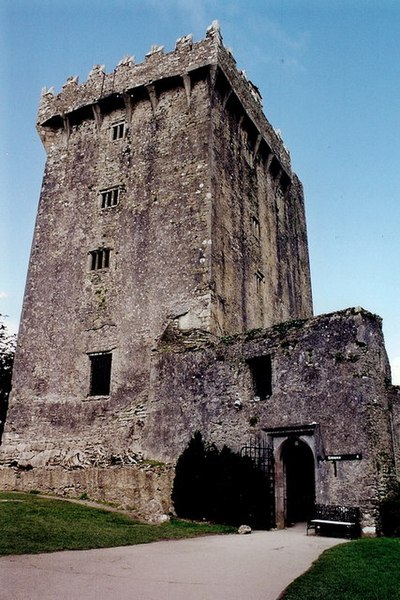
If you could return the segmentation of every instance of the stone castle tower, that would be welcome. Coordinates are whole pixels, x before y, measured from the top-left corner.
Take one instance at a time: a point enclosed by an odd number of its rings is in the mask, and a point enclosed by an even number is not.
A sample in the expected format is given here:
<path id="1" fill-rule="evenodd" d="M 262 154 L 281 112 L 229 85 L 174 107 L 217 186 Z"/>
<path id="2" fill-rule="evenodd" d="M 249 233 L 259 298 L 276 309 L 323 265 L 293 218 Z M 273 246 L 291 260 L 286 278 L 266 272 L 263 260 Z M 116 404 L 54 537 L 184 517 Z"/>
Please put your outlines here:
<path id="1" fill-rule="evenodd" d="M 309 317 L 312 313 L 310 279 L 302 187 L 291 171 L 288 152 L 262 113 L 258 91 L 236 68 L 235 61 L 222 44 L 218 28 L 210 28 L 204 41 L 193 43 L 190 37 L 179 40 L 174 51 L 165 56 L 161 48 L 154 48 L 142 65 L 126 59 L 108 76 L 99 66 L 93 69 L 87 82 L 79 86 L 75 78 L 68 80 L 59 96 L 44 92 L 39 110 L 38 130 L 48 154 L 29 270 L 20 333 L 13 401 L 26 405 L 36 401 L 59 404 L 69 413 L 93 411 L 92 404 L 81 404 L 94 397 L 109 396 L 107 410 L 122 410 L 135 401 L 145 402 L 151 348 L 171 323 L 180 330 L 201 329 L 217 335 L 235 333 L 291 319 Z"/>
<path id="2" fill-rule="evenodd" d="M 212 344 L 291 321 L 301 323 L 312 317 L 311 288 L 302 185 L 291 170 L 290 157 L 280 138 L 263 115 L 259 92 L 237 68 L 232 54 L 223 45 L 217 24 L 210 26 L 205 39 L 195 44 L 190 36 L 178 40 L 174 51 L 164 55 L 162 47 L 153 47 L 143 63 L 135 64 L 132 58 L 123 59 L 111 74 L 95 66 L 84 84 L 71 77 L 57 96 L 48 90 L 42 94 L 37 129 L 48 153 L 26 288 L 2 463 L 25 471 L 25 487 L 38 486 L 37 477 L 49 488 L 64 493 L 90 490 L 90 496 L 113 499 L 111 489 L 140 506 L 140 494 L 164 505 L 170 475 L 138 470 L 136 488 L 129 468 L 141 457 L 174 461 L 195 429 L 202 429 L 218 442 L 244 443 L 257 421 L 259 433 L 284 422 L 290 428 L 295 423 L 314 421 L 313 415 L 295 414 L 287 406 L 279 418 L 265 405 L 250 403 L 272 397 L 278 376 L 278 349 L 264 348 L 258 368 L 249 352 L 242 350 L 246 367 L 230 380 L 225 371 L 208 375 L 208 384 L 195 393 L 192 382 L 206 378 L 199 365 L 210 365 L 201 352 L 195 361 L 184 352 Z M 251 379 L 261 367 L 271 381 L 260 391 Z M 228 400 L 223 410 L 209 403 L 221 395 Z M 15 485 L 15 478 L 2 470 L 2 485 Z M 176 349 L 176 339 L 181 339 L 177 362 L 167 356 Z M 216 353 L 214 363 L 228 365 L 228 358 Z M 321 445 L 312 432 L 311 445 L 315 454 Z M 235 406 L 235 425 L 231 425 L 230 406 Z M 249 408 L 237 410 L 248 396 Z"/>

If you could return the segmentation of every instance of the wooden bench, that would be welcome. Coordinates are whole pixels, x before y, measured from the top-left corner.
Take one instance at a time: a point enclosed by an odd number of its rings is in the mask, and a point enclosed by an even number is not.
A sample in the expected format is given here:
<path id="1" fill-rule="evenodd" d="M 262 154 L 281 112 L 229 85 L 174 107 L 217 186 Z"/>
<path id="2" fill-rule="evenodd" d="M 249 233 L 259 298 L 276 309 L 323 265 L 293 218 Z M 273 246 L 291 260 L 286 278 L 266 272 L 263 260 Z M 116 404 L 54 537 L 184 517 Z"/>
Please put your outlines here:
<path id="1" fill-rule="evenodd" d="M 307 521 L 307 536 L 310 529 L 314 530 L 316 534 L 341 534 L 344 529 L 345 536 L 351 538 L 360 536 L 360 509 L 357 507 L 351 507 L 335 505 L 314 504 L 313 517 Z"/>

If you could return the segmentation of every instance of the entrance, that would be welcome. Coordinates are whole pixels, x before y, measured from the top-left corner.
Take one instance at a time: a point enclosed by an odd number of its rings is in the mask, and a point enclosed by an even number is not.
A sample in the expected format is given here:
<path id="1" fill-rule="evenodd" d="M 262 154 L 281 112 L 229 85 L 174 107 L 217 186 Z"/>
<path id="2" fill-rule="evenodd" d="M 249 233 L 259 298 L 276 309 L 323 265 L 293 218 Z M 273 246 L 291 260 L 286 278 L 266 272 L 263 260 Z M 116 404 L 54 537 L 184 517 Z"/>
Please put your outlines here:
<path id="1" fill-rule="evenodd" d="M 285 525 L 289 526 L 297 522 L 304 522 L 311 516 L 315 495 L 315 476 L 314 457 L 311 448 L 304 442 L 297 437 L 286 439 L 283 445 L 282 450 L 282 458 L 284 478 L 284 485 L 286 490 L 285 499 Z"/>

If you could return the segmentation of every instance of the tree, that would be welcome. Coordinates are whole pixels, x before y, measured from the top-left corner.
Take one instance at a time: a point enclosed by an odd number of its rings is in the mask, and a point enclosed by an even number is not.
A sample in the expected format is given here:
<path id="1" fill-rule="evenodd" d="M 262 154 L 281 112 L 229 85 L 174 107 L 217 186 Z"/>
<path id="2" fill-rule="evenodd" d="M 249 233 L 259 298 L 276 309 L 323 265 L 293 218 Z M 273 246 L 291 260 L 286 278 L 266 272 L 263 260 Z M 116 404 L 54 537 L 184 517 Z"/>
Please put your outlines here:
<path id="1" fill-rule="evenodd" d="M 197 520 L 206 520 L 233 525 L 247 524 L 260 529 L 265 529 L 271 526 L 269 520 L 271 499 L 264 473 L 259 469 L 249 457 L 240 455 L 224 445 L 220 452 L 214 444 L 205 443 L 200 432 L 196 432 L 179 458 L 176 465 L 172 496 L 176 513 L 179 517 Z"/>
<path id="2" fill-rule="evenodd" d="M 0 443 L 2 438 L 8 405 L 8 398 L 11 388 L 11 382 L 16 342 L 16 335 L 9 333 L 5 324 L 3 315 L 0 315 Z"/>

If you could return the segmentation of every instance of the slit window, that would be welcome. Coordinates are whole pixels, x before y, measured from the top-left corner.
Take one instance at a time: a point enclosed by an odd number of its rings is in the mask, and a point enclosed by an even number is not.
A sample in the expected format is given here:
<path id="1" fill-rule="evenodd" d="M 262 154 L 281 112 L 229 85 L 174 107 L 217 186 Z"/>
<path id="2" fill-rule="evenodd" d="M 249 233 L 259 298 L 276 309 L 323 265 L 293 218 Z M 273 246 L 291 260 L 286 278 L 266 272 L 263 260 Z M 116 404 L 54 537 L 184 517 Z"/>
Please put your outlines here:
<path id="1" fill-rule="evenodd" d="M 90 252 L 90 270 L 93 271 L 103 269 L 108 269 L 110 264 L 110 252 L 111 252 L 109 248 L 102 248 Z"/>
<path id="2" fill-rule="evenodd" d="M 90 396 L 109 395 L 110 391 L 111 375 L 112 352 L 105 352 L 103 353 L 96 353 L 89 355 L 90 363 L 90 389 L 89 394 Z"/>
<path id="3" fill-rule="evenodd" d="M 255 274 L 255 278 L 257 294 L 261 292 L 262 285 L 264 281 L 265 278 L 262 272 L 258 270 L 257 270 Z"/>
<path id="4" fill-rule="evenodd" d="M 118 187 L 114 187 L 100 192 L 101 196 L 101 207 L 102 209 L 106 208 L 110 208 L 115 206 L 119 204 L 120 188 Z"/>
<path id="5" fill-rule="evenodd" d="M 272 361 L 270 355 L 263 355 L 265 356 L 255 357 L 247 360 L 252 377 L 253 390 L 256 397 L 263 401 L 272 394 Z"/>
<path id="6" fill-rule="evenodd" d="M 112 141 L 115 141 L 123 138 L 125 134 L 125 123 L 126 122 L 123 121 L 115 123 L 111 126 L 111 137 Z"/>
<path id="7" fill-rule="evenodd" d="M 252 230 L 255 237 L 259 238 L 260 236 L 260 223 L 258 219 L 254 216 L 252 216 Z"/>

